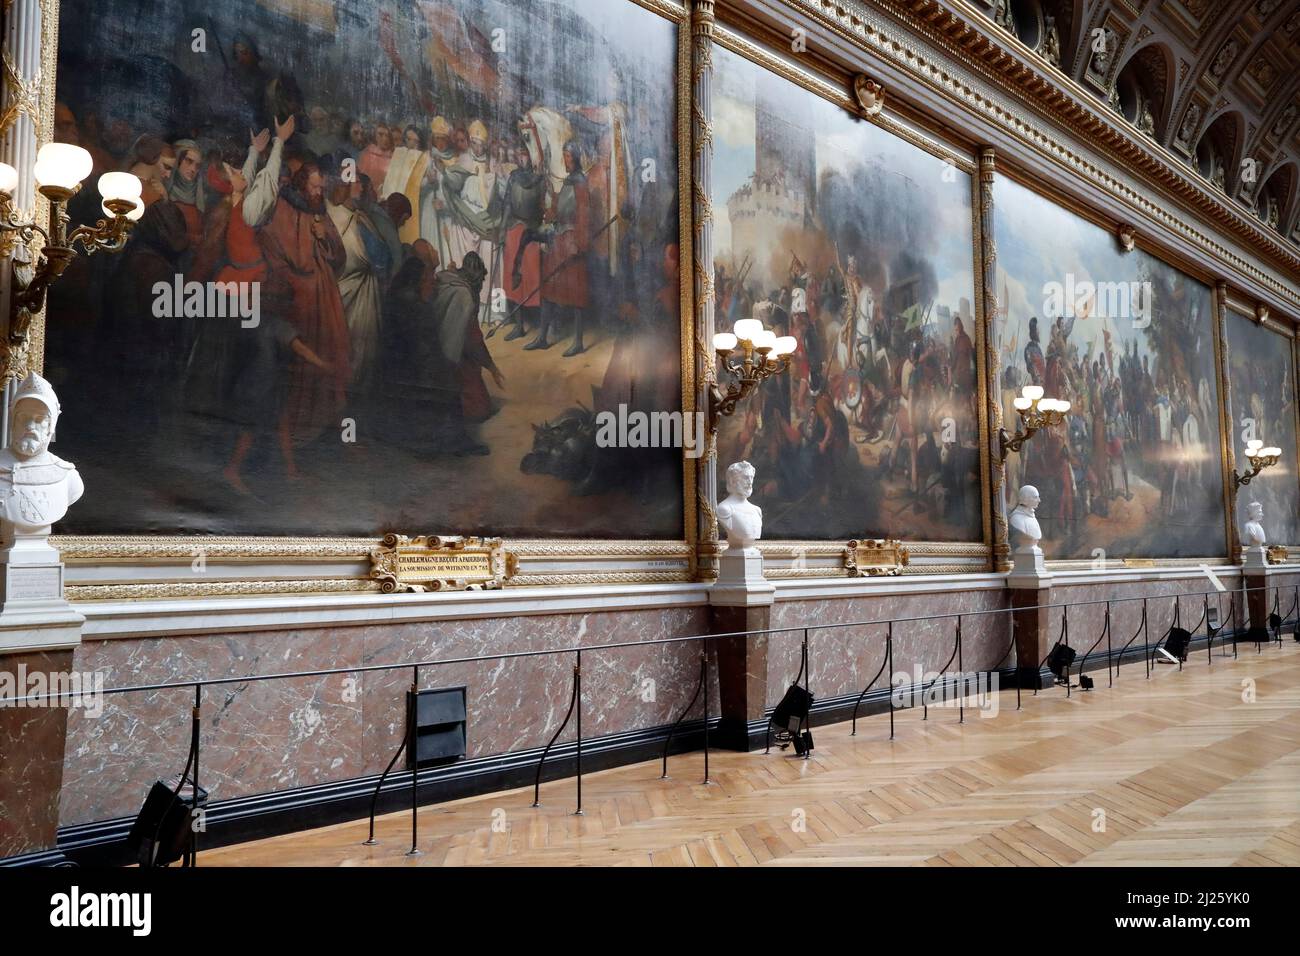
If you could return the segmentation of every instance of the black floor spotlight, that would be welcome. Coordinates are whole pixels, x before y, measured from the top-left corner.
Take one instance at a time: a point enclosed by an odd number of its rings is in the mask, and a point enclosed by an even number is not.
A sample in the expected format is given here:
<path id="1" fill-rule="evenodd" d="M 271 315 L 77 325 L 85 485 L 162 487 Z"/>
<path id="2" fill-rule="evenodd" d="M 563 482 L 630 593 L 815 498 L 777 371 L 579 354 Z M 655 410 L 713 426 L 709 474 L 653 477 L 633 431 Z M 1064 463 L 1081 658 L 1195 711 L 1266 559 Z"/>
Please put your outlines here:
<path id="1" fill-rule="evenodd" d="M 1163 645 L 1156 650 L 1162 655 L 1161 660 L 1166 663 L 1178 663 L 1186 661 L 1191 635 L 1186 629 L 1179 627 L 1173 627 Z"/>
<path id="2" fill-rule="evenodd" d="M 1083 691 L 1091 691 L 1095 685 L 1093 678 L 1080 672 L 1079 679 L 1080 686 Z"/>
<path id="3" fill-rule="evenodd" d="M 1048 668 L 1054 676 L 1057 683 L 1063 686 L 1068 686 L 1069 680 L 1069 670 L 1076 656 L 1076 651 L 1067 645 L 1059 642 L 1053 647 L 1048 659 Z"/>

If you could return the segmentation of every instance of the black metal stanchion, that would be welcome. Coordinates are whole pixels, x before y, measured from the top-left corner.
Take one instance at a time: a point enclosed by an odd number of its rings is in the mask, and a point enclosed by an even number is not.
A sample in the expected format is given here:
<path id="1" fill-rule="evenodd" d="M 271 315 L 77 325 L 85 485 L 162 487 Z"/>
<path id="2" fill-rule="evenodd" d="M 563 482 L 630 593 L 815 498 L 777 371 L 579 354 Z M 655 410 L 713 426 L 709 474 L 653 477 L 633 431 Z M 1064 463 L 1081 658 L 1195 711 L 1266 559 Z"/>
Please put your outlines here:
<path id="1" fill-rule="evenodd" d="M 856 723 L 861 703 L 867 693 L 884 671 L 889 661 L 889 648 L 887 642 L 886 654 L 879 669 L 876 674 L 872 679 L 863 689 L 856 701 L 851 720 L 851 736 L 856 736 Z M 891 725 L 892 723 L 892 692 L 891 694 Z M 890 625 L 892 628 L 892 621 Z"/>
<path id="2" fill-rule="evenodd" d="M 804 689 L 811 699 L 809 682 L 810 678 L 810 667 L 808 633 L 808 628 L 804 628 L 803 635 L 801 668 L 804 678 Z M 800 728 L 801 734 L 811 723 L 811 711 Z M 811 755 L 811 748 L 805 748 L 802 759 L 809 760 Z"/>
<path id="3" fill-rule="evenodd" d="M 411 766 L 411 823 L 412 841 L 411 848 L 406 855 L 415 856 L 420 854 L 418 847 L 418 814 L 417 810 L 418 794 L 418 778 L 419 768 L 416 747 L 416 729 L 418 710 L 419 676 L 419 665 L 412 668 L 412 684 L 408 702 L 407 725 L 407 748 L 408 760 Z"/>
<path id="4" fill-rule="evenodd" d="M 704 785 L 710 785 L 709 772 L 709 703 L 710 699 L 708 681 L 708 646 L 706 638 L 701 653 L 701 682 L 704 689 L 704 703 L 703 724 L 704 746 Z"/>
<path id="5" fill-rule="evenodd" d="M 668 770 L 668 759 L 670 746 L 677 729 L 695 704 L 705 686 L 706 678 L 705 655 L 702 651 L 700 674 L 697 686 L 689 702 L 677 719 L 670 728 L 663 749 L 661 779 L 669 779 Z M 705 709 L 705 717 L 706 753 L 707 755 L 707 711 L 708 705 L 706 692 Z"/>
<path id="6" fill-rule="evenodd" d="M 1113 675 L 1109 663 L 1112 656 L 1111 602 L 1108 600 L 1106 606 L 1106 625 L 1108 672 L 1108 688 L 1113 688 Z"/>
<path id="7" fill-rule="evenodd" d="M 893 740 L 895 735 L 895 712 L 892 679 L 894 673 L 893 668 L 892 627 L 893 622 L 889 621 L 887 628 L 887 658 L 890 676 L 889 685 L 890 689 L 889 698 L 890 732 L 890 739 Z"/>
<path id="8" fill-rule="evenodd" d="M 1149 644 L 1149 625 L 1147 599 L 1143 597 L 1143 607 L 1142 628 L 1144 643 L 1144 659 L 1146 667 L 1146 679 L 1150 680 L 1151 670 L 1151 666 Z"/>
<path id="9" fill-rule="evenodd" d="M 197 683 L 194 686 L 194 705 L 192 715 L 192 745 L 194 756 L 193 776 L 192 780 L 193 788 L 192 792 L 195 809 L 200 814 L 206 814 L 206 806 L 199 806 L 199 773 L 201 744 L 200 740 L 201 720 L 202 685 Z M 197 829 L 192 825 L 186 866 L 197 867 Z M 199 815 L 198 820 L 205 821 L 205 817 Z"/>
<path id="10" fill-rule="evenodd" d="M 578 669 L 575 665 L 573 672 L 573 681 L 569 706 L 564 719 L 544 749 L 538 765 L 535 777 L 535 789 L 533 807 L 536 808 L 540 807 L 540 781 L 545 761 L 550 751 L 572 717 L 578 693 L 578 682 L 579 674 Z"/>
<path id="11" fill-rule="evenodd" d="M 582 800 L 582 710 L 581 687 L 581 672 L 582 652 L 579 648 L 576 653 L 576 661 L 574 671 L 575 676 L 576 726 L 577 735 L 576 746 L 576 797 L 577 805 L 574 815 L 583 815 Z"/>
<path id="12" fill-rule="evenodd" d="M 956 638 L 957 646 L 959 697 L 959 724 L 964 724 L 965 675 L 962 651 L 962 617 L 958 614 L 957 621 L 957 634 Z"/>
<path id="13" fill-rule="evenodd" d="M 928 705 L 927 700 L 929 690 L 948 672 L 950 667 L 960 650 L 961 629 L 960 624 L 961 619 L 959 614 L 955 631 L 954 649 L 949 659 L 943 666 L 936 676 L 934 680 L 924 687 L 922 692 L 923 712 L 923 720 L 928 720 Z"/>

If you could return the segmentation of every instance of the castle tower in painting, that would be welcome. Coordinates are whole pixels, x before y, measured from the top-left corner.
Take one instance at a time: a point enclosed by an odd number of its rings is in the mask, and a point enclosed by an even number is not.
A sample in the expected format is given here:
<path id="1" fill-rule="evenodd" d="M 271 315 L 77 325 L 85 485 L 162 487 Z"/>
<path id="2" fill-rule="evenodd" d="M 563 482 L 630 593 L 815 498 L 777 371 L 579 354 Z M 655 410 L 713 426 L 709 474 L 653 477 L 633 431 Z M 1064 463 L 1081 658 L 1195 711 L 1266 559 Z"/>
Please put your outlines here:
<path id="1" fill-rule="evenodd" d="M 753 255 L 758 278 L 766 282 L 785 278 L 769 274 L 765 267 L 787 230 L 811 227 L 815 202 L 815 137 L 806 127 L 789 119 L 800 115 L 797 101 L 791 101 L 789 85 L 772 82 L 773 77 L 764 77 L 758 81 L 755 111 L 755 170 L 750 180 L 728 198 L 727 207 L 732 229 L 732 248 Z"/>

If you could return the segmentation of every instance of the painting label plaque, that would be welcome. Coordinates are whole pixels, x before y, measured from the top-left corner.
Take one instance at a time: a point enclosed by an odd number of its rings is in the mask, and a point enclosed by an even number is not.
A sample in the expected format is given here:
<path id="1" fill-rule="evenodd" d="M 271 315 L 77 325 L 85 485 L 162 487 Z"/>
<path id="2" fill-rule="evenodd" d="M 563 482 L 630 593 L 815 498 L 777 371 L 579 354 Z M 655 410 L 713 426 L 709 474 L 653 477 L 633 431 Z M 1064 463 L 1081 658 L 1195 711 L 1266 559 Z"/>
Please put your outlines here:
<path id="1" fill-rule="evenodd" d="M 501 539 L 485 539 L 473 537 L 427 536 L 410 537 L 390 534 L 385 536 L 382 547 L 371 551 L 371 577 L 380 581 L 382 593 L 448 590 L 497 589 L 515 570 L 515 558 L 504 551 Z"/>

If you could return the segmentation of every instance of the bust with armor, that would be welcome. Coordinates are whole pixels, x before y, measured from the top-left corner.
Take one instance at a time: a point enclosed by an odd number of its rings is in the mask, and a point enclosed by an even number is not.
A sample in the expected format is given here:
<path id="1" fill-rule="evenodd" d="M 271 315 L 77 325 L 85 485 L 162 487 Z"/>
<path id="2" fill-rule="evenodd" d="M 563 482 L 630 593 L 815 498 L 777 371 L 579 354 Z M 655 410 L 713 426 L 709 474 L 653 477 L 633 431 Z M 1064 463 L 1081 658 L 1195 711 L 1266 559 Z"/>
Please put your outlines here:
<path id="1" fill-rule="evenodd" d="M 21 383 L 10 406 L 8 447 L 0 451 L 0 510 L 6 543 L 16 535 L 40 535 L 49 533 L 50 526 L 64 517 L 68 508 L 82 496 L 85 487 L 74 465 L 50 453 L 47 448 L 54 438 L 60 407 L 57 397 L 47 381 L 33 372 Z"/>

